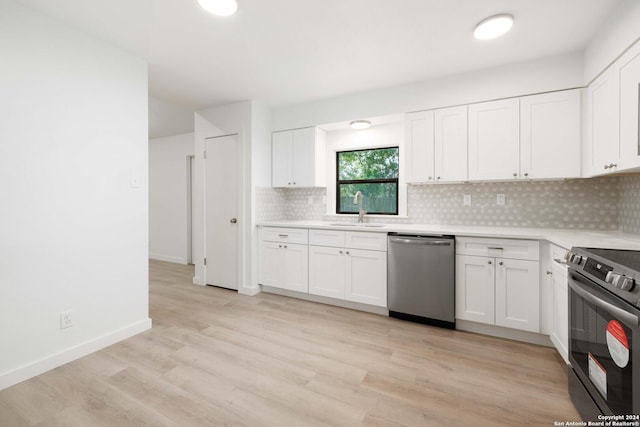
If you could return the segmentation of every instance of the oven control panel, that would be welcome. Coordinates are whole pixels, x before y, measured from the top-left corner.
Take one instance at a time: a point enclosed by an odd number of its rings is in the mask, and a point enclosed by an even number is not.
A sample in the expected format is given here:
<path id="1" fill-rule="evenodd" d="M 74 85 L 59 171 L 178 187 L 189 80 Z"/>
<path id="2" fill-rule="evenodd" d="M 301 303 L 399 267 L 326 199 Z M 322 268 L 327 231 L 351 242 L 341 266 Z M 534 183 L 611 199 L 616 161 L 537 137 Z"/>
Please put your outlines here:
<path id="1" fill-rule="evenodd" d="M 633 277 L 629 277 L 619 272 L 614 271 L 613 267 L 601 261 L 594 258 L 568 251 L 565 256 L 566 261 L 572 268 L 583 271 L 589 274 L 603 282 L 623 291 L 632 291 L 636 284 L 636 282 Z"/>

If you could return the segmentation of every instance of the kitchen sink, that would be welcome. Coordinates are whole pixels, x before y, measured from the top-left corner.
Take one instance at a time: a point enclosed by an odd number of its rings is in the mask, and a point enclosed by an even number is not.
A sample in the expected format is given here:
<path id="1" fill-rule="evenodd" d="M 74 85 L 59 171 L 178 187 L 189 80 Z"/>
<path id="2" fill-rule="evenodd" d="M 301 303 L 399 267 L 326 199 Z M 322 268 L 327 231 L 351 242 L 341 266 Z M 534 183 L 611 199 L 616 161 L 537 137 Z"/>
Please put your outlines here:
<path id="1" fill-rule="evenodd" d="M 385 224 L 367 223 L 353 223 L 343 222 L 340 222 L 336 223 L 330 223 L 327 225 L 334 226 L 354 227 L 375 228 L 385 227 Z"/>

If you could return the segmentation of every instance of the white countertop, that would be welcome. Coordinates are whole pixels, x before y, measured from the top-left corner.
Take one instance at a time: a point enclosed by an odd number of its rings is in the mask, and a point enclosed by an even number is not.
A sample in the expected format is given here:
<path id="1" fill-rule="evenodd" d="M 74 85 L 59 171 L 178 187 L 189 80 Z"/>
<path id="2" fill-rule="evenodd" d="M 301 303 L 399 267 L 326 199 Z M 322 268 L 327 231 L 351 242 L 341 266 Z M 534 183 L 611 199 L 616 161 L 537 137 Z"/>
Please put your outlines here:
<path id="1" fill-rule="evenodd" d="M 340 221 L 271 221 L 258 223 L 259 226 L 323 229 L 332 229 L 348 231 L 361 231 L 387 233 L 393 232 L 419 234 L 443 234 L 459 236 L 545 240 L 569 250 L 572 246 L 640 250 L 640 235 L 611 231 L 574 230 L 539 228 L 497 227 L 463 226 L 449 225 L 409 224 L 386 224 L 382 227 L 367 227 L 353 223 L 348 226 L 340 226 L 332 225 Z"/>

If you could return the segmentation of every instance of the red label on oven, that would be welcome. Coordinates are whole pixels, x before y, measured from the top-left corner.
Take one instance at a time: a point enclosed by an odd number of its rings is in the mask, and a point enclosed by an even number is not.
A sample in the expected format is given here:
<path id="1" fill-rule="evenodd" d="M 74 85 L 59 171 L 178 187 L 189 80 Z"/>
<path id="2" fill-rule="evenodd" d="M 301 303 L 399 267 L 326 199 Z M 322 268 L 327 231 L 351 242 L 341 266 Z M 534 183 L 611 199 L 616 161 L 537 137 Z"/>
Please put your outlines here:
<path id="1" fill-rule="evenodd" d="M 606 340 L 610 355 L 617 366 L 623 368 L 628 365 L 629 357 L 629 346 L 627 337 L 621 324 L 617 320 L 612 320 L 607 324 Z"/>

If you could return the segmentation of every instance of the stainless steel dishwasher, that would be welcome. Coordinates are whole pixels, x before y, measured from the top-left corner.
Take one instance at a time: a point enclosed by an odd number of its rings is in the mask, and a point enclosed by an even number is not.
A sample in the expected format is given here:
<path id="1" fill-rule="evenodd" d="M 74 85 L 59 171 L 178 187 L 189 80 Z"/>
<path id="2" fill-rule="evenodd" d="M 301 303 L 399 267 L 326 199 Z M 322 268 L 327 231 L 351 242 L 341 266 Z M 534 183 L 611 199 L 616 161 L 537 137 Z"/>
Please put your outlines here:
<path id="1" fill-rule="evenodd" d="M 437 326 L 455 329 L 455 236 L 428 236 L 391 233 L 388 236 L 388 302 L 389 316 Z"/>

